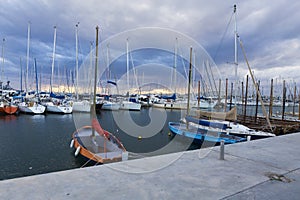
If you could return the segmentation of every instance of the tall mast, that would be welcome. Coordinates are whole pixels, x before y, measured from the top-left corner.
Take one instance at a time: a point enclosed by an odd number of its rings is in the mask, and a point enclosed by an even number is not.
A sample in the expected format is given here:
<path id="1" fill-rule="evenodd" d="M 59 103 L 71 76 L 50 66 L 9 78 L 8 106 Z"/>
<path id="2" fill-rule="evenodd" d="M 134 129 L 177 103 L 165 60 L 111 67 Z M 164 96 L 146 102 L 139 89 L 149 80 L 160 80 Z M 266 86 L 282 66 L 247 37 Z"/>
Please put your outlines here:
<path id="1" fill-rule="evenodd" d="M 34 59 L 34 68 L 35 76 L 36 90 L 37 95 L 39 96 L 38 80 L 37 70 L 36 59 Z"/>
<path id="2" fill-rule="evenodd" d="M 235 108 L 237 105 L 237 89 L 238 85 L 236 84 L 238 84 L 237 75 L 238 63 L 237 56 L 238 58 L 237 45 L 237 41 L 238 37 L 237 28 L 236 11 L 236 5 L 234 5 L 234 46 L 235 44 L 234 57 L 235 73 L 235 84 L 234 89 L 235 87 L 234 91 L 235 90 L 234 94 L 235 98 Z"/>
<path id="3" fill-rule="evenodd" d="M 20 56 L 20 90 L 22 93 L 23 87 L 23 81 L 22 83 L 23 79 L 23 73 L 22 64 L 22 60 Z"/>
<path id="4" fill-rule="evenodd" d="M 176 95 L 177 90 L 176 92 L 177 88 L 177 76 L 176 72 L 177 68 L 177 54 L 178 42 L 178 38 L 176 38 L 175 45 L 175 49 L 174 54 L 175 52 L 174 61 L 174 85 L 175 87 L 174 92 Z"/>
<path id="5" fill-rule="evenodd" d="M 96 119 L 97 119 L 96 112 L 96 98 L 97 82 L 97 75 L 98 71 L 97 73 L 98 65 L 98 36 L 99 28 L 100 27 L 96 26 L 96 42 L 95 63 L 94 80 L 94 84 L 93 99 L 93 103 L 91 107 L 91 113 L 93 118 Z M 95 136 L 95 131 L 93 127 L 92 132 L 92 136 Z"/>
<path id="6" fill-rule="evenodd" d="M 129 42 L 127 37 L 126 44 L 126 70 L 127 84 L 127 88 L 129 92 Z"/>
<path id="7" fill-rule="evenodd" d="M 187 115 L 189 115 L 190 99 L 191 82 L 192 76 L 192 51 L 193 51 L 191 46 L 190 51 L 190 61 L 189 66 L 188 81 L 188 93 L 187 108 Z"/>
<path id="8" fill-rule="evenodd" d="M 30 40 L 30 22 L 28 22 L 28 31 L 27 46 L 27 50 L 26 65 L 26 70 L 25 74 L 26 72 L 25 81 L 25 89 L 27 93 L 28 90 L 28 76 L 29 70 L 28 72 L 29 66 L 29 56 Z"/>
<path id="9" fill-rule="evenodd" d="M 79 99 L 78 92 L 78 82 L 79 76 L 78 61 L 78 29 L 79 21 L 76 25 L 75 35 L 76 41 L 76 88 L 75 86 L 76 97 L 77 101 Z"/>
<path id="10" fill-rule="evenodd" d="M 3 80 L 4 66 L 4 60 L 5 62 L 4 57 L 4 48 L 5 38 L 3 38 L 2 49 L 2 64 L 1 73 L 1 77 L 0 82 L 2 82 L 1 87 L 1 89 L 3 89 L 3 85 L 4 81 Z"/>
<path id="11" fill-rule="evenodd" d="M 52 63 L 52 70 L 50 84 L 50 90 L 52 94 L 53 79 L 54 75 L 54 68 L 55 58 L 56 42 L 56 26 L 54 26 L 54 37 L 53 48 Z"/>
<path id="12" fill-rule="evenodd" d="M 96 96 L 97 80 L 97 76 L 98 60 L 98 34 L 99 28 L 97 25 L 96 30 L 96 49 L 95 64 L 94 80 L 94 90 L 93 101 L 93 105 L 95 109 L 96 103 Z"/>
<path id="13" fill-rule="evenodd" d="M 91 40 L 90 45 L 90 70 L 88 72 L 88 80 L 90 80 L 89 83 L 89 88 L 91 88 L 92 80 L 91 78 L 93 73 L 92 71 L 93 67 L 92 68 L 93 60 L 93 43 Z"/>

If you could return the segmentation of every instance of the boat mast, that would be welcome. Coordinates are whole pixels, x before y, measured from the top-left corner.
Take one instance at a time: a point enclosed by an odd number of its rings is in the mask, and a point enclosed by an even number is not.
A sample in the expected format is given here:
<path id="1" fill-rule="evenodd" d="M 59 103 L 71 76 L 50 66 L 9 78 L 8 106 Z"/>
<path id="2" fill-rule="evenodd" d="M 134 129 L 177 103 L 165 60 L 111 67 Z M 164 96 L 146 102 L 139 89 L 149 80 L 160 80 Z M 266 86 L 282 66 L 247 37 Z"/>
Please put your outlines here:
<path id="1" fill-rule="evenodd" d="M 96 96 L 97 80 L 97 76 L 98 60 L 98 34 L 99 28 L 100 27 L 96 26 L 96 48 L 95 63 L 94 80 L 94 84 L 93 99 L 93 103 L 91 107 L 91 110 L 92 118 L 97 119 L 96 112 Z M 95 134 L 95 130 L 93 127 L 92 131 L 92 135 L 94 138 Z"/>
<path id="2" fill-rule="evenodd" d="M 22 85 L 23 81 L 22 83 L 23 79 L 23 73 L 22 64 L 22 60 L 20 56 L 20 90 L 22 93 L 23 87 L 22 89 L 23 83 Z"/>
<path id="3" fill-rule="evenodd" d="M 176 37 L 175 45 L 175 49 L 174 54 L 175 54 L 174 59 L 174 88 L 175 86 L 174 91 L 175 95 L 177 91 L 176 92 L 177 88 L 177 79 L 176 81 L 177 77 L 176 71 L 177 69 L 177 54 L 178 42 L 178 38 Z"/>
<path id="4" fill-rule="evenodd" d="M 78 82 L 79 76 L 78 61 L 78 28 L 79 22 L 75 25 L 76 27 L 75 33 L 76 43 L 76 85 L 75 89 L 76 97 L 77 101 L 79 99 L 78 90 Z"/>
<path id="5" fill-rule="evenodd" d="M 1 84 L 1 89 L 3 89 L 3 85 L 4 81 L 3 80 L 4 66 L 4 60 L 5 62 L 4 57 L 4 48 L 5 38 L 3 38 L 2 49 L 2 61 L 1 76 L 0 82 Z"/>
<path id="6" fill-rule="evenodd" d="M 191 82 L 192 74 L 192 46 L 190 49 L 190 63 L 189 67 L 188 82 L 188 93 L 187 108 L 187 115 L 189 115 L 190 99 Z"/>
<path id="7" fill-rule="evenodd" d="M 93 94 L 94 92 L 93 99 L 93 112 L 95 112 L 96 102 L 96 97 L 97 81 L 97 76 L 98 60 L 98 36 L 99 28 L 100 27 L 96 26 L 96 49 L 95 64 L 94 80 L 94 90 Z"/>
<path id="8" fill-rule="evenodd" d="M 237 75 L 238 63 L 237 56 L 238 58 L 237 45 L 237 41 L 238 37 L 237 28 L 236 11 L 236 5 L 234 5 L 234 46 L 235 44 L 234 57 L 235 73 L 235 93 L 234 91 L 235 101 L 234 103 L 236 108 L 237 104 L 237 90 L 238 84 Z"/>
<path id="9" fill-rule="evenodd" d="M 190 101 L 190 89 L 191 85 L 192 71 L 192 46 L 190 49 L 190 60 L 189 67 L 188 82 L 188 92 L 187 107 L 187 115 L 186 113 L 187 117 L 189 115 Z M 189 127 L 189 123 L 187 121 L 186 125 L 186 129 L 190 128 Z"/>
<path id="10" fill-rule="evenodd" d="M 55 55 L 56 45 L 56 26 L 54 26 L 54 37 L 53 48 L 52 63 L 52 70 L 50 82 L 50 92 L 52 93 L 53 82 L 54 70 Z"/>
<path id="11" fill-rule="evenodd" d="M 127 37 L 126 44 L 126 71 L 127 83 L 127 87 L 129 93 L 129 42 Z"/>
<path id="12" fill-rule="evenodd" d="M 30 40 L 30 22 L 28 22 L 28 31 L 27 46 L 27 50 L 26 65 L 26 69 L 25 84 L 25 89 L 27 93 L 28 90 L 28 77 L 29 61 L 29 56 Z"/>
<path id="13" fill-rule="evenodd" d="M 35 77 L 36 89 L 36 93 L 39 97 L 39 93 L 38 95 L 39 92 L 38 85 L 38 78 L 37 71 L 36 58 L 34 60 L 34 65 Z"/>

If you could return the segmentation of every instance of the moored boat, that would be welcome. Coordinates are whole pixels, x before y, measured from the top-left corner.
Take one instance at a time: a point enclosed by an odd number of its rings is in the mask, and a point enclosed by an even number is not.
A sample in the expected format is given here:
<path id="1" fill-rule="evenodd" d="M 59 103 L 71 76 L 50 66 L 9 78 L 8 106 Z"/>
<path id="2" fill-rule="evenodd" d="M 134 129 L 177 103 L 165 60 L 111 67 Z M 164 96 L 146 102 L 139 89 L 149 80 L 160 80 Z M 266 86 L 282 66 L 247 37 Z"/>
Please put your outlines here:
<path id="1" fill-rule="evenodd" d="M 15 114 L 18 110 L 18 106 L 11 103 L 0 102 L 0 113 L 9 114 Z"/>
<path id="2" fill-rule="evenodd" d="M 120 106 L 119 109 L 124 110 L 140 111 L 141 109 L 141 104 L 132 102 L 125 100 L 120 102 Z"/>
<path id="3" fill-rule="evenodd" d="M 36 102 L 22 102 L 18 105 L 21 112 L 31 114 L 43 114 L 45 111 L 46 107 Z"/>
<path id="4" fill-rule="evenodd" d="M 101 109 L 104 110 L 119 110 L 120 108 L 120 104 L 117 102 L 107 101 L 103 101 L 103 103 Z"/>
<path id="5" fill-rule="evenodd" d="M 197 142 L 203 142 L 205 141 L 215 143 L 219 143 L 223 140 L 225 144 L 230 144 L 245 141 L 246 139 L 241 137 L 235 136 L 221 132 L 222 131 L 214 131 L 206 129 L 199 128 L 195 126 L 187 126 L 186 124 L 177 122 L 169 122 L 168 124 L 169 128 L 172 133 L 194 139 Z"/>
<path id="6" fill-rule="evenodd" d="M 102 164 L 112 162 L 120 161 L 128 158 L 128 154 L 122 143 L 112 134 L 105 130 L 103 130 L 97 119 L 96 112 L 96 88 L 97 84 L 98 52 L 98 25 L 96 31 L 96 53 L 94 87 L 93 97 L 93 101 L 91 109 L 91 118 L 92 116 L 91 125 L 83 126 L 75 131 L 72 136 L 72 140 L 70 146 L 75 148 L 75 156 L 81 155 L 89 161 L 87 162 L 92 162 L 96 164 Z"/>
<path id="7" fill-rule="evenodd" d="M 46 111 L 48 112 L 62 114 L 71 114 L 73 109 L 72 106 L 64 103 L 59 103 L 55 104 L 52 102 L 48 102 L 44 104 L 46 107 Z"/>
<path id="8" fill-rule="evenodd" d="M 90 102 L 86 100 L 82 100 L 84 101 L 74 101 L 72 104 L 73 113 L 74 112 L 90 112 L 91 106 Z"/>
<path id="9" fill-rule="evenodd" d="M 188 123 L 193 126 L 197 128 L 202 129 L 209 131 L 215 131 L 227 134 L 238 136 L 243 138 L 247 138 L 249 135 L 251 139 L 259 139 L 268 137 L 272 137 L 276 136 L 275 134 L 267 132 L 254 130 L 244 125 L 238 123 L 225 120 L 211 120 L 201 119 L 191 116 L 186 116 L 185 121 L 185 123 Z"/>
<path id="10" fill-rule="evenodd" d="M 126 153 L 126 150 L 121 142 L 113 135 L 107 131 L 103 130 L 97 120 L 95 120 L 92 126 L 85 126 L 75 131 L 72 136 L 71 147 L 75 147 L 75 156 L 79 155 L 79 154 L 89 161 L 94 163 L 92 164 L 103 164 L 113 162 L 122 161 L 122 157 L 123 153 Z"/>

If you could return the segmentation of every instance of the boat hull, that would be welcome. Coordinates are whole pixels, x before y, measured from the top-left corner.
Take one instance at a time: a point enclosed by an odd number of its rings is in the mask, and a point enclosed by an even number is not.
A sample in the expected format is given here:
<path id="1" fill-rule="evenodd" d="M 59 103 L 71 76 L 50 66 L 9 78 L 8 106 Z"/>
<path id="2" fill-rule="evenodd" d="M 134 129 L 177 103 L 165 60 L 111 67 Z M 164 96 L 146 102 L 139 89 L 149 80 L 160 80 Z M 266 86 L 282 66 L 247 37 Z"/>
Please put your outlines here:
<path id="1" fill-rule="evenodd" d="M 120 108 L 118 109 L 122 110 L 126 110 L 139 111 L 141 110 L 141 104 L 130 102 L 126 102 L 128 101 L 120 103 Z"/>
<path id="2" fill-rule="evenodd" d="M 53 105 L 49 105 L 46 107 L 46 111 L 48 112 L 62 114 L 71 114 L 73 109 L 72 106 L 61 106 Z"/>
<path id="3" fill-rule="evenodd" d="M 3 105 L 5 106 L 1 106 L 0 109 L 0 113 L 9 114 L 9 115 L 14 114 L 18 111 L 18 106 L 12 105 Z"/>
<path id="4" fill-rule="evenodd" d="M 183 103 L 171 103 L 167 102 L 169 103 L 154 103 L 152 106 L 156 108 L 170 109 L 185 110 L 187 108 L 187 104 Z"/>
<path id="5" fill-rule="evenodd" d="M 169 126 L 170 131 L 175 134 L 184 136 L 195 140 L 206 141 L 215 143 L 219 143 L 223 140 L 225 144 L 230 144 L 239 142 L 244 141 L 247 139 L 239 137 L 238 137 L 218 132 L 210 131 L 209 131 L 205 129 L 196 128 L 192 126 L 188 129 L 186 128 L 186 124 L 179 123 L 173 122 L 169 122 L 168 126 Z"/>
<path id="6" fill-rule="evenodd" d="M 120 104 L 119 103 L 111 102 L 104 102 L 101 108 L 103 110 L 119 110 L 120 108 Z"/>
<path id="7" fill-rule="evenodd" d="M 33 114 L 44 114 L 44 113 L 46 109 L 46 107 L 42 105 L 38 104 L 30 105 L 25 104 L 21 104 L 20 106 L 19 104 L 19 110 L 24 113 Z"/>
<path id="8" fill-rule="evenodd" d="M 106 138 L 95 133 L 96 135 L 92 137 L 92 126 L 85 126 L 73 132 L 72 138 L 74 142 L 74 146 L 75 150 L 79 149 L 78 155 L 79 154 L 90 162 L 94 164 L 102 164 L 114 162 L 122 161 L 122 153 L 127 151 L 124 147 L 115 136 L 106 131 L 105 132 Z"/>
<path id="9" fill-rule="evenodd" d="M 87 101 L 81 101 L 77 102 L 73 102 L 72 109 L 73 112 L 90 112 L 91 106 L 89 102 Z"/>

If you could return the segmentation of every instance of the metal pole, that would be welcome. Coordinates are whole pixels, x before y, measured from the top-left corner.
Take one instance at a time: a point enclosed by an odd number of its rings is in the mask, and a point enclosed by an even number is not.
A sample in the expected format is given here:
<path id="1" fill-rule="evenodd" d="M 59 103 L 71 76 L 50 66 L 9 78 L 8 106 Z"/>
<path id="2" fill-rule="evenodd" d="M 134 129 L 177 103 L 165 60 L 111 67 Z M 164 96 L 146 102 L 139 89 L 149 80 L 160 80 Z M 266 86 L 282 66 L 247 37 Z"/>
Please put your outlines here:
<path id="1" fill-rule="evenodd" d="M 190 99 L 190 89 L 191 85 L 192 71 L 192 46 L 190 49 L 190 61 L 189 70 L 189 74 L 188 79 L 189 77 L 188 84 L 188 94 L 187 109 L 187 115 L 189 115 Z"/>
<path id="2" fill-rule="evenodd" d="M 224 140 L 221 140 L 220 145 L 220 160 L 225 160 L 225 155 L 224 157 L 225 151 L 225 146 L 224 148 L 225 144 L 224 146 Z"/>
<path id="3" fill-rule="evenodd" d="M 197 98 L 198 103 L 198 107 L 200 110 L 200 81 L 198 81 L 198 100 Z"/>
<path id="4" fill-rule="evenodd" d="M 246 119 L 247 107 L 247 101 L 248 97 L 247 99 L 248 95 L 248 81 L 249 77 L 247 74 L 246 79 L 246 85 L 245 98 L 244 113 L 244 123 Z"/>
<path id="5" fill-rule="evenodd" d="M 256 104 L 255 115 L 255 119 L 254 120 L 256 124 L 258 112 L 258 103 L 259 101 L 258 94 L 260 90 L 259 87 L 260 89 L 260 81 L 258 81 L 257 86 L 258 89 L 256 95 Z"/>
<path id="6" fill-rule="evenodd" d="M 226 112 L 227 105 L 228 91 L 228 78 L 226 78 L 226 82 L 225 95 L 225 99 L 224 112 Z"/>
<path id="7" fill-rule="evenodd" d="M 271 79 L 271 85 L 270 94 L 270 98 L 269 102 L 270 100 L 269 105 L 269 117 L 272 117 L 272 111 L 273 107 L 272 109 L 273 105 L 273 79 Z"/>
<path id="8" fill-rule="evenodd" d="M 285 105 L 286 97 L 286 93 L 285 80 L 283 80 L 283 91 L 282 106 L 282 120 L 284 120 L 285 110 Z"/>

